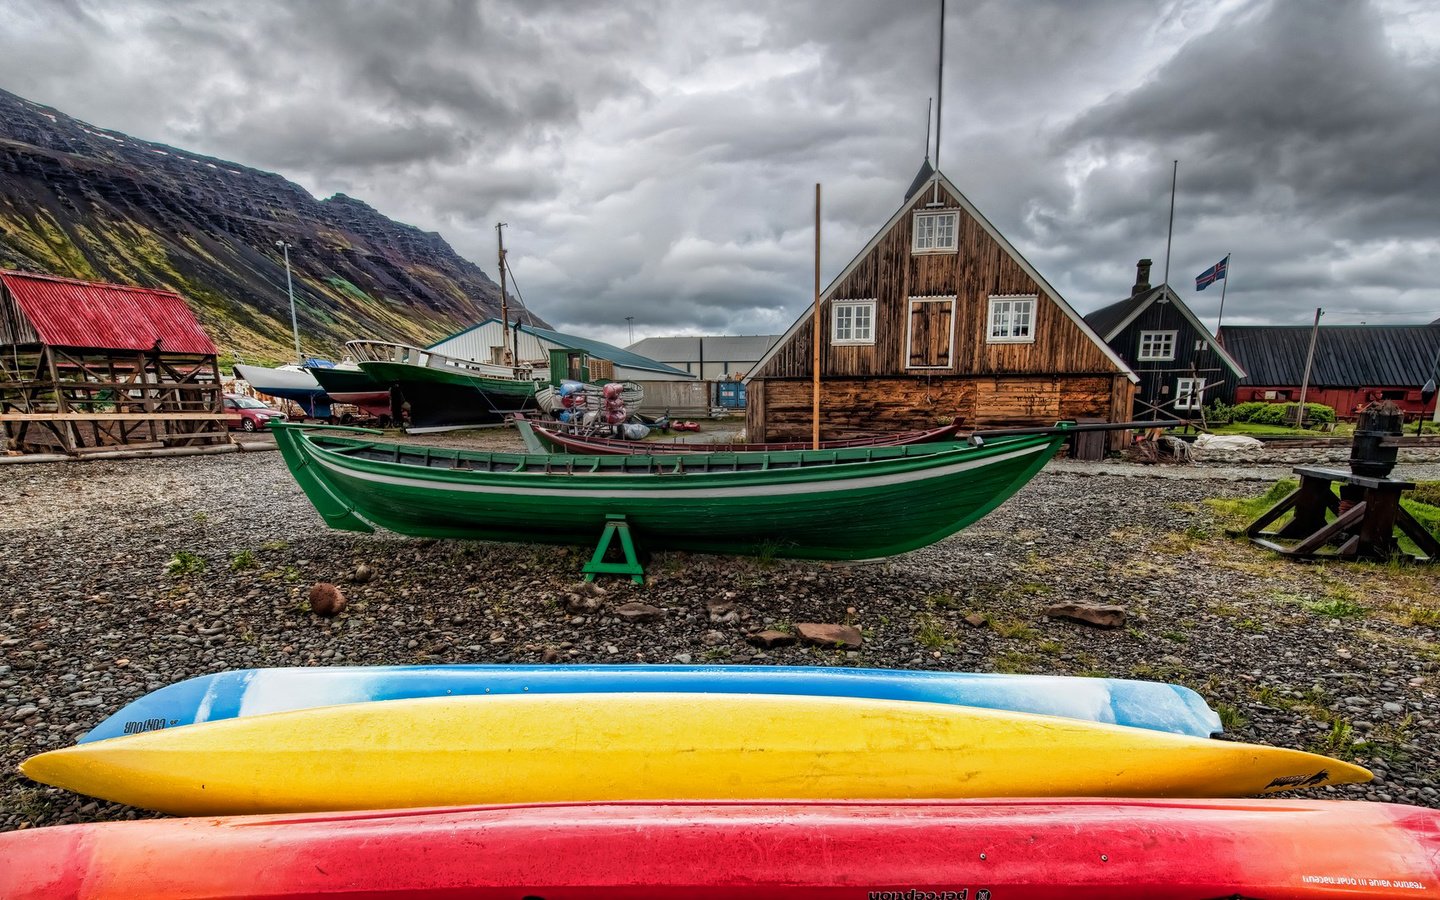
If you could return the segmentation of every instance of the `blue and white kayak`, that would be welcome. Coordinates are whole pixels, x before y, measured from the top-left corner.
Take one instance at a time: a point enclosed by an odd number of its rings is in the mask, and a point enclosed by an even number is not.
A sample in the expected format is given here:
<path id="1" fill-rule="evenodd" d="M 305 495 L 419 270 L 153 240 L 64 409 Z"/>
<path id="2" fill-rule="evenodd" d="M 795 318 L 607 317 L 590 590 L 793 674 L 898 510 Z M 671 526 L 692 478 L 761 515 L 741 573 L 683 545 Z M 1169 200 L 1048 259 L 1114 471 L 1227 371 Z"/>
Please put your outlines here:
<path id="1" fill-rule="evenodd" d="M 198 723 L 318 707 L 377 701 L 472 695 L 679 692 L 700 693 L 833 696 L 926 702 L 1048 715 L 1204 737 L 1222 732 L 1220 718 L 1195 691 L 1179 685 L 1121 679 L 819 667 L 636 665 L 423 665 L 383 667 L 304 667 L 237 670 L 193 678 L 159 689 L 130 703 L 79 739 L 82 743 Z"/>

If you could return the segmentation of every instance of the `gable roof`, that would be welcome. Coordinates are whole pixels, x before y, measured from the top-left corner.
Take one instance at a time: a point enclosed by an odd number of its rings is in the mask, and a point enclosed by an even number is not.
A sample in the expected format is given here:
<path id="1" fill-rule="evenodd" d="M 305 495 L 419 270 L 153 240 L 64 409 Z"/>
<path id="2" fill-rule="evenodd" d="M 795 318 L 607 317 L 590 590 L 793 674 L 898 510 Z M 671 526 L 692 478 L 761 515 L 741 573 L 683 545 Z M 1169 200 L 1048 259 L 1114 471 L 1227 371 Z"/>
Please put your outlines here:
<path id="1" fill-rule="evenodd" d="M 1420 386 L 1431 376 L 1436 354 L 1440 352 L 1440 324 L 1396 326 L 1320 326 L 1310 380 L 1312 386 L 1356 387 L 1379 386 Z M 1250 373 L 1241 383 L 1259 386 L 1301 385 L 1313 326 L 1224 326 L 1221 333 L 1226 346 Z"/>
<path id="2" fill-rule="evenodd" d="M 150 351 L 157 346 L 164 352 L 213 355 L 219 352 L 182 296 L 170 291 L 94 282 L 9 270 L 0 270 L 0 281 L 11 296 L 17 308 L 42 343 L 56 346 L 137 351 Z"/>
<path id="3" fill-rule="evenodd" d="M 520 324 L 520 330 L 531 334 L 539 338 L 569 349 L 583 351 L 593 356 L 608 360 L 618 366 L 662 373 L 679 375 L 692 378 L 694 375 L 639 354 L 596 340 L 563 333 L 527 324 Z"/>
<path id="4" fill-rule="evenodd" d="M 1113 364 L 1135 384 L 1141 380 L 1130 368 L 1018 251 L 941 172 L 932 170 L 932 174 L 918 187 L 922 189 L 936 182 L 955 198 L 961 207 L 1021 268 L 1040 288 L 1043 293 L 1081 330 Z M 912 189 L 898 209 L 825 289 L 821 296 L 821 303 L 828 301 L 835 290 L 910 210 L 911 200 L 917 191 Z M 806 308 L 788 330 L 776 340 L 743 380 L 747 385 L 813 315 L 813 305 L 807 304 Z M 928 158 L 921 171 L 928 167 Z"/>
<path id="5" fill-rule="evenodd" d="M 775 341 L 777 335 L 759 335 L 755 336 L 675 336 L 646 338 L 629 345 L 628 350 L 654 359 L 676 361 L 699 361 L 702 349 L 706 360 L 719 362 L 734 361 L 746 361 L 759 359 Z"/>
<path id="6" fill-rule="evenodd" d="M 1163 284 L 1087 314 L 1084 318 L 1107 343 L 1113 340 L 1145 310 L 1164 296 L 1198 332 L 1202 334 L 1224 363 L 1240 380 L 1246 376 L 1246 371 L 1168 285 Z"/>
<path id="7" fill-rule="evenodd" d="M 564 348 L 581 351 L 624 367 L 694 378 L 694 375 L 641 355 L 597 340 L 577 336 L 523 323 L 511 322 L 512 326 L 539 339 Z M 425 349 L 433 349 L 462 336 L 491 324 L 499 324 L 501 319 L 490 317 L 430 345 Z"/>

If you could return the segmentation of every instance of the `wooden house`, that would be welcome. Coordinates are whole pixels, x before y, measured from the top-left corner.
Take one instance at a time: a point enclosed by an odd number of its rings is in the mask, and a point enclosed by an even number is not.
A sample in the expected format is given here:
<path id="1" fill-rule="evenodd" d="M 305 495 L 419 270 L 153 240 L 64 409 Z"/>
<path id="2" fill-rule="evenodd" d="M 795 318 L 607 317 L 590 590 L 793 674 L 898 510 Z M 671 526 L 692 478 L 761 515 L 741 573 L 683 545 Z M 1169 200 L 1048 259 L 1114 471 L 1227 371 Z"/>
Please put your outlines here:
<path id="1" fill-rule="evenodd" d="M 1435 373 L 1436 360 L 1440 358 L 1440 324 L 1423 325 L 1370 326 L 1366 325 L 1320 326 L 1305 401 L 1332 407 L 1340 418 L 1354 418 L 1363 407 L 1376 400 L 1392 400 L 1410 417 L 1422 415 L 1430 408 L 1421 399 L 1421 388 Z M 1244 366 L 1247 375 L 1234 390 L 1233 401 L 1298 402 L 1312 333 L 1312 325 L 1298 326 L 1224 326 L 1219 334 L 1227 350 Z"/>
<path id="2" fill-rule="evenodd" d="M 900 207 L 822 293 L 820 311 L 821 438 L 828 439 L 892 430 L 932 427 L 938 420 L 957 418 L 975 428 L 1053 424 L 1057 420 L 1126 421 L 1130 415 L 1135 375 L 1051 286 L 944 175 L 931 169 L 927 160 Z M 748 387 L 747 428 L 750 441 L 803 440 L 812 435 L 813 310 L 810 306 L 758 362 L 745 381 Z"/>
<path id="3" fill-rule="evenodd" d="M 1142 259 L 1138 261 L 1136 281 L 1128 297 L 1084 316 L 1087 323 L 1140 378 L 1135 394 L 1134 415 L 1137 420 L 1193 417 L 1210 399 L 1229 395 L 1246 372 L 1168 285 L 1153 286 L 1149 283 L 1152 260 Z"/>
<path id="4" fill-rule="evenodd" d="M 76 454 L 119 447 L 134 449 L 230 442 L 222 407 L 222 388 L 216 349 L 184 299 L 174 292 L 0 270 L 0 427 L 9 446 L 24 452 L 57 451 Z"/>

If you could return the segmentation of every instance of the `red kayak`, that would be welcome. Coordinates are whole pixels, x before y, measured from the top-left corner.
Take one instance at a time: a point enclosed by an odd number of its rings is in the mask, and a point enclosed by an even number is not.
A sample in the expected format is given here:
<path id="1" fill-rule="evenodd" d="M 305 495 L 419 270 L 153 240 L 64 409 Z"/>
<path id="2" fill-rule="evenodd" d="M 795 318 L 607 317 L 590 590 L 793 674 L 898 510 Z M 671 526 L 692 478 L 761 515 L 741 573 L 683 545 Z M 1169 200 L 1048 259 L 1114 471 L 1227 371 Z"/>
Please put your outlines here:
<path id="1" fill-rule="evenodd" d="M 1020 900 L 1024 898 L 1202 898 L 1423 897 L 1440 893 L 1440 811 L 1366 802 L 1278 800 L 1190 801 L 1077 799 L 984 801 L 559 804 L 307 815 L 179 819 L 56 827 L 0 834 L 0 898 L 256 897 L 595 898 L 963 898 L 967 900 Z"/>

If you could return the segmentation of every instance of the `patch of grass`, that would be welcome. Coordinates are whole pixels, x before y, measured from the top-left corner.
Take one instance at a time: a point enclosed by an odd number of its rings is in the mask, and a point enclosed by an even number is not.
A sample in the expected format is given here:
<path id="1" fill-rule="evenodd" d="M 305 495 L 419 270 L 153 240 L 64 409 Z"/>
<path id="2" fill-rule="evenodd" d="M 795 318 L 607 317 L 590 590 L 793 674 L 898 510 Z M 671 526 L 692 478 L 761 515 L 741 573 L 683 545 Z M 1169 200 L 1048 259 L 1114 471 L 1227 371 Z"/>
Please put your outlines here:
<path id="1" fill-rule="evenodd" d="M 1261 633 L 1265 631 L 1264 624 L 1252 618 L 1247 618 L 1235 624 L 1234 627 L 1238 630 L 1253 633 Z"/>
<path id="2" fill-rule="evenodd" d="M 1362 743 L 1355 746 L 1355 751 L 1369 755 L 1379 756 L 1391 763 L 1405 762 L 1410 758 L 1404 746 L 1409 741 L 1414 719 L 1412 715 L 1407 714 L 1402 720 L 1396 723 L 1383 723 L 1372 730 L 1368 738 Z"/>
<path id="3" fill-rule="evenodd" d="M 1335 619 L 1351 618 L 1365 615 L 1366 611 L 1365 607 L 1346 597 L 1331 597 L 1324 600 L 1305 602 L 1305 607 L 1315 614 L 1325 617 Z"/>
<path id="4" fill-rule="evenodd" d="M 176 552 L 166 564 L 165 573 L 173 577 L 185 577 L 203 572 L 206 568 L 206 563 L 204 559 L 191 551 L 183 550 Z"/>
<path id="5" fill-rule="evenodd" d="M 1430 607 L 1412 606 L 1402 612 L 1402 621 L 1409 626 L 1424 626 L 1440 628 L 1440 608 Z"/>
<path id="6" fill-rule="evenodd" d="M 1058 641 L 1050 640 L 1041 640 L 1036 646 L 1036 650 L 1040 653 L 1051 656 L 1059 656 L 1064 650 L 1064 645 Z"/>
<path id="7" fill-rule="evenodd" d="M 1142 662 L 1134 665 L 1129 670 L 1130 676 L 1137 679 L 1164 682 L 1183 683 L 1190 674 L 1190 670 L 1186 666 L 1166 663 L 1156 663 Z"/>
<path id="8" fill-rule="evenodd" d="M 924 602 L 929 608 L 936 609 L 943 609 L 952 610 L 962 608 L 963 602 L 955 597 L 951 592 L 943 592 L 942 593 L 932 594 L 924 598 Z"/>
<path id="9" fill-rule="evenodd" d="M 943 621 L 932 615 L 923 615 L 916 618 L 916 639 L 922 646 L 932 650 L 945 650 L 953 646 L 953 638 Z"/>
<path id="10" fill-rule="evenodd" d="M 1037 655 L 1014 650 L 1007 650 L 996 657 L 994 661 L 995 671 L 1010 674 L 1024 674 L 1035 673 L 1043 668 L 1043 661 Z"/>
<path id="11" fill-rule="evenodd" d="M 707 649 L 701 653 L 701 658 L 706 661 L 715 661 L 728 658 L 732 655 L 729 650 L 717 647 L 707 648 Z"/>
<path id="12" fill-rule="evenodd" d="M 1245 498 L 1209 498 L 1204 501 L 1205 505 L 1215 511 L 1222 518 L 1234 524 L 1241 526 L 1247 525 L 1273 506 L 1298 487 L 1298 481 L 1294 479 L 1282 479 L 1274 484 L 1263 494 L 1257 497 Z"/>
<path id="13" fill-rule="evenodd" d="M 284 540 L 271 540 L 265 542 L 261 545 L 261 549 L 267 551 L 277 551 L 286 549 L 288 546 L 288 542 Z"/>
<path id="14" fill-rule="evenodd" d="M 1233 732 L 1243 728 L 1249 724 L 1249 719 L 1243 715 L 1237 706 L 1226 702 L 1215 703 L 1215 710 L 1221 720 L 1222 726 L 1227 732 Z"/>
<path id="15" fill-rule="evenodd" d="M 1004 620 L 990 619 L 987 624 L 999 637 L 1023 640 L 1037 640 L 1040 636 L 1039 630 L 1029 623 L 1018 619 L 1008 619 Z"/>
<path id="16" fill-rule="evenodd" d="M 248 549 L 239 551 L 231 555 L 229 566 L 232 571 L 239 571 L 251 569 L 258 567 L 258 561 L 254 552 Z"/>
<path id="17" fill-rule="evenodd" d="M 1339 714 L 1332 714 L 1329 720 L 1330 730 L 1317 741 L 1311 744 L 1311 749 L 1315 752 L 1343 759 L 1350 759 L 1355 755 L 1357 748 L 1353 735 L 1353 726 Z"/>
<path id="18" fill-rule="evenodd" d="M 1162 632 L 1161 636 L 1167 640 L 1177 643 L 1188 643 L 1189 639 L 1183 632 L 1171 630 Z"/>
<path id="19" fill-rule="evenodd" d="M 774 539 L 766 539 L 756 544 L 755 561 L 760 568 L 772 568 L 776 563 L 777 554 L 782 547 L 782 543 Z"/>

